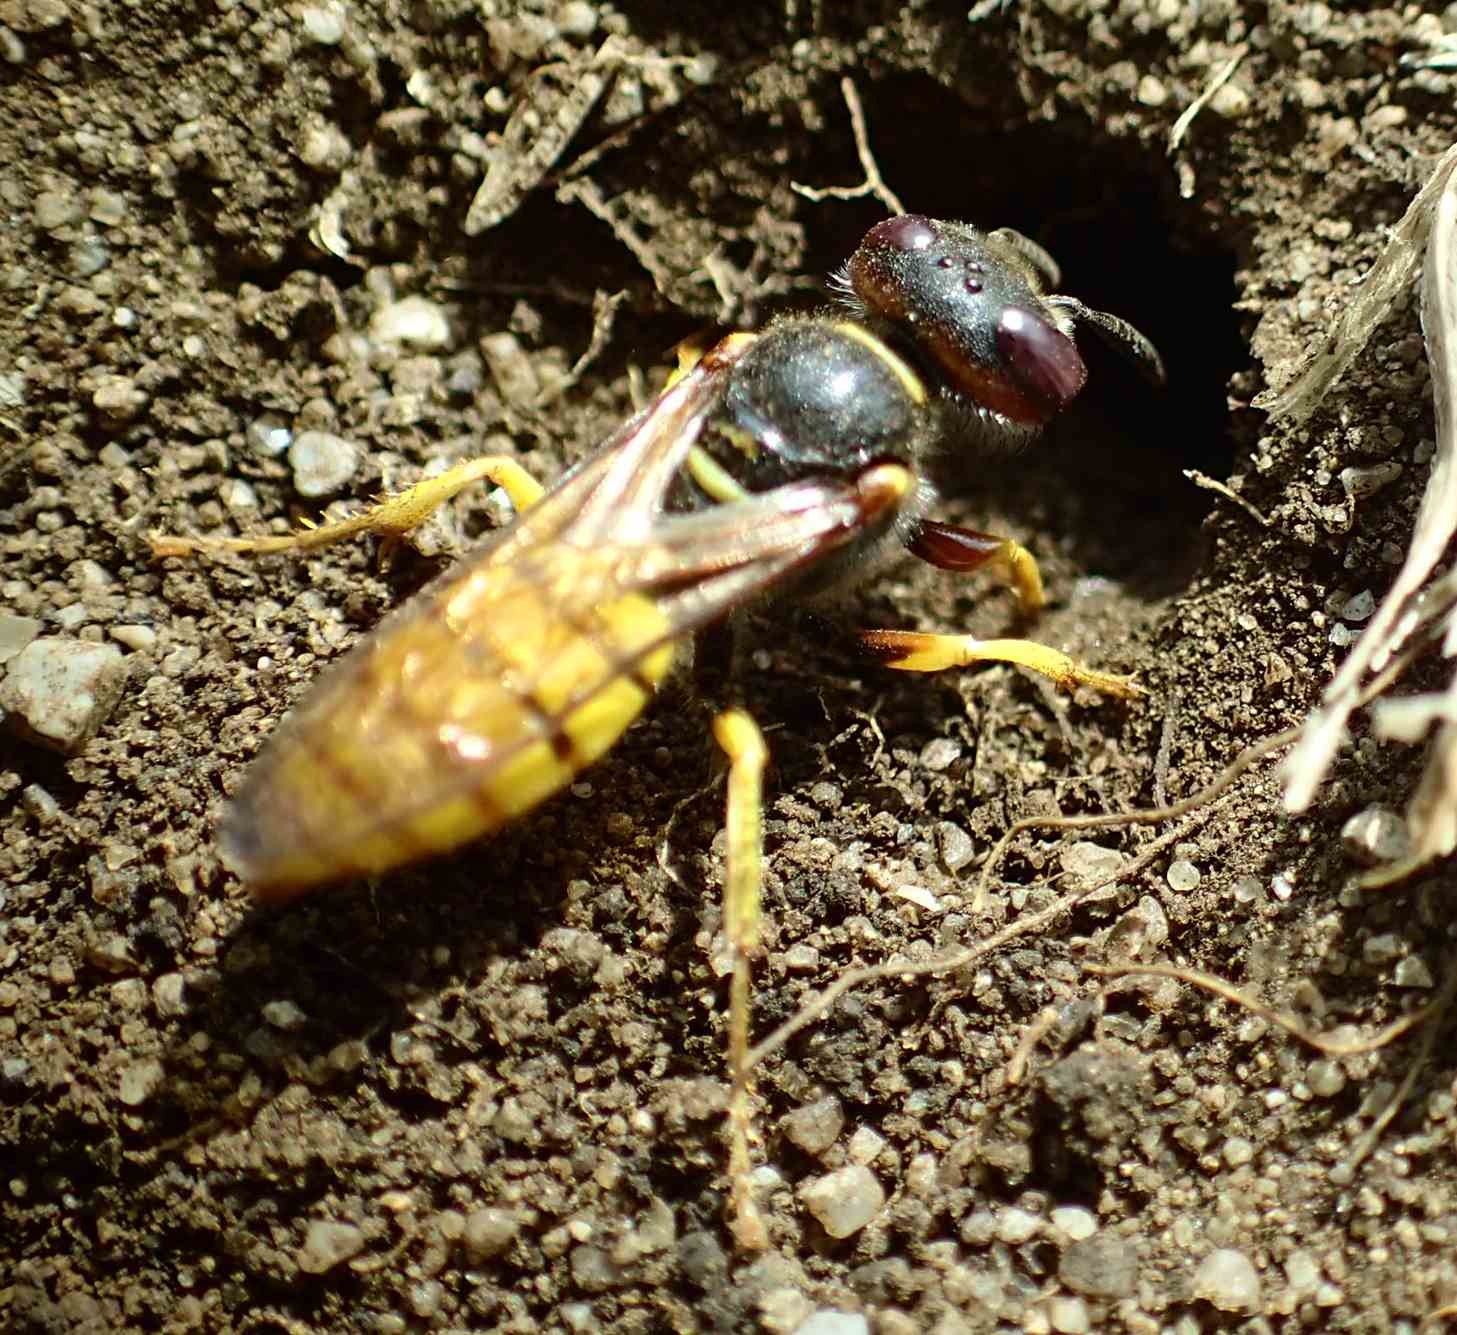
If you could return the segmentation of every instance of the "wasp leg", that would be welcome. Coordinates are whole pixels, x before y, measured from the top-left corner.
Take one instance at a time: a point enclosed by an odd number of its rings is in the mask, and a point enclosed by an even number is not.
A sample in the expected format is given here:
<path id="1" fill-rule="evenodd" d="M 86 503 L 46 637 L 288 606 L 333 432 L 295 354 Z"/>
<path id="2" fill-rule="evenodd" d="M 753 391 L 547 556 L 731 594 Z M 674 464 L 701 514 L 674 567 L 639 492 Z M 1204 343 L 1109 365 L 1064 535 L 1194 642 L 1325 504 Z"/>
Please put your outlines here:
<path id="1" fill-rule="evenodd" d="M 726 847 L 723 922 L 734 955 L 729 1022 L 729 1063 L 732 1087 L 729 1108 L 731 1209 L 734 1234 L 744 1249 L 761 1250 L 768 1245 L 767 1230 L 753 1200 L 751 1184 L 749 1072 L 750 962 L 760 943 L 762 870 L 762 786 L 768 751 L 761 732 L 748 713 L 731 707 L 718 715 L 713 722 L 714 736 L 729 760 L 726 809 Z"/>
<path id="2" fill-rule="evenodd" d="M 994 662 L 1018 665 L 1048 678 L 1066 690 L 1084 684 L 1104 694 L 1131 698 L 1145 693 L 1130 677 L 1107 673 L 1084 666 L 1062 652 L 1026 639 L 979 639 L 969 636 L 886 630 L 864 630 L 855 633 L 860 649 L 886 667 L 901 671 L 930 672 Z"/>
<path id="3" fill-rule="evenodd" d="M 1043 584 L 1037 563 L 1031 552 L 1014 540 L 932 520 L 922 520 L 908 546 L 910 551 L 919 558 L 941 569 L 958 572 L 968 572 L 985 567 L 1014 589 L 1023 615 L 1030 617 L 1040 611 L 1045 603 Z"/>
<path id="4" fill-rule="evenodd" d="M 537 503 L 545 490 L 516 460 L 501 456 L 485 456 L 465 462 L 382 500 L 361 514 L 326 524 L 309 526 L 290 534 L 253 538 L 192 538 L 155 534 L 148 535 L 154 558 L 218 552 L 269 553 L 306 550 L 330 545 L 364 532 L 376 532 L 387 547 L 399 542 L 405 534 L 419 525 L 438 507 L 478 481 L 488 480 L 504 489 L 518 513 Z"/>

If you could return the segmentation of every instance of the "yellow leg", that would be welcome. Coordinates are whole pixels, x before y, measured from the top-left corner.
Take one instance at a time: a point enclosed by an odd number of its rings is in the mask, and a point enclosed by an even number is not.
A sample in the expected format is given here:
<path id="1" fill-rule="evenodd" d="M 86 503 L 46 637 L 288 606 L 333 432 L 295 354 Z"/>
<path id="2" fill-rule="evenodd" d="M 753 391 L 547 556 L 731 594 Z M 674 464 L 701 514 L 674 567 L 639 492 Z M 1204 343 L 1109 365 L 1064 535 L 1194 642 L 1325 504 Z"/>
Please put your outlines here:
<path id="1" fill-rule="evenodd" d="M 1030 617 L 1041 611 L 1046 600 L 1039 567 L 1033 554 L 1021 544 L 1011 539 L 1005 539 L 1001 550 L 991 562 L 994 574 L 1015 591 L 1022 613 Z"/>
<path id="2" fill-rule="evenodd" d="M 751 1007 L 750 959 L 760 944 L 762 871 L 762 782 L 768 751 L 759 728 L 744 711 L 730 708 L 714 719 L 714 736 L 729 760 L 726 812 L 726 857 L 723 914 L 724 929 L 734 952 L 729 1024 L 729 1062 L 732 1086 L 729 1106 L 731 1217 L 736 1238 L 742 1248 L 761 1251 L 768 1243 L 767 1230 L 753 1200 L 750 1179 L 752 1165 L 749 1146 L 751 1123 L 748 1080 L 749 1027 Z"/>
<path id="3" fill-rule="evenodd" d="M 272 553 L 307 550 L 330 545 L 364 532 L 376 532 L 387 545 L 396 542 L 426 519 L 435 509 L 475 483 L 486 479 L 505 489 L 518 513 L 532 506 L 545 490 L 516 460 L 498 456 L 487 456 L 465 462 L 394 495 L 388 496 L 361 514 L 328 524 L 309 526 L 292 534 L 254 538 L 185 538 L 154 533 L 148 536 L 154 558 L 220 552 Z"/>
<path id="4" fill-rule="evenodd" d="M 1048 678 L 1065 689 L 1085 685 L 1105 694 L 1123 697 L 1141 696 L 1143 692 L 1131 677 L 1107 673 L 1083 666 L 1066 654 L 1032 641 L 1017 639 L 982 640 L 967 636 L 881 630 L 864 630 L 856 633 L 862 649 L 885 666 L 900 671 L 929 672 L 995 662 L 1018 665 Z"/>

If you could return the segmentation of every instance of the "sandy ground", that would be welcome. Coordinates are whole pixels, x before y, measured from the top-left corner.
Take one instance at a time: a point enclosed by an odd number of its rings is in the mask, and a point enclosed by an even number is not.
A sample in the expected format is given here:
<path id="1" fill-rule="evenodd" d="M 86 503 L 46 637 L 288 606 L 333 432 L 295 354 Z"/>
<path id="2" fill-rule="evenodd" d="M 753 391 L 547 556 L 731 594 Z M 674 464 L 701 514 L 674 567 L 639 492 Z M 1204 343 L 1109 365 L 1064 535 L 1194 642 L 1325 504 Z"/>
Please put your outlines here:
<path id="1" fill-rule="evenodd" d="M 976 887 L 994 844 L 1018 817 L 1118 812 L 1190 797 L 1242 749 L 1300 720 L 1400 557 L 1432 445 L 1431 396 L 1414 302 L 1401 305 L 1307 425 L 1274 428 L 1250 405 L 1326 327 L 1453 130 L 1453 76 L 1440 68 L 1441 15 L 1406 9 L 1216 2 L 746 6 L 436 3 L 190 5 L 13 0 L 0 7 L 0 613 L 63 643 L 102 692 L 91 739 L 66 756 L 13 732 L 0 743 L 0 1302 L 7 1330 L 340 1330 L 1195 1331 L 1434 1330 L 1457 1295 L 1451 1020 L 1441 1016 L 1372 1051 L 1323 1054 L 1250 1011 L 1168 978 L 1103 978 L 1084 966 L 1129 959 L 1208 971 L 1316 1031 L 1367 1040 L 1432 997 L 1450 968 L 1446 869 L 1379 895 L 1357 892 L 1340 831 L 1352 814 L 1405 802 L 1419 757 L 1359 736 L 1309 814 L 1286 818 L 1269 760 L 1182 822 L 1020 836 Z M 725 954 L 718 922 L 722 812 L 699 702 L 675 687 L 581 785 L 485 846 L 281 912 L 257 910 L 215 857 L 214 822 L 258 745 L 327 662 L 500 517 L 482 492 L 382 573 L 368 541 L 297 559 L 153 562 L 145 532 L 275 532 L 320 510 L 272 444 L 278 429 L 333 431 L 360 448 L 328 498 L 349 510 L 440 460 L 504 448 L 550 479 L 612 429 L 682 336 L 808 304 L 882 208 L 869 199 L 810 201 L 791 190 L 861 179 L 839 77 L 854 75 L 884 177 L 914 211 L 1023 229 L 1060 258 L 1065 289 L 1144 328 L 1170 362 L 1162 396 L 1094 347 L 1090 391 L 1032 453 L 968 463 L 952 516 L 1018 536 L 1041 557 L 1054 601 L 1037 635 L 1148 687 L 1134 706 L 1058 695 L 1009 668 L 916 681 L 865 668 L 791 615 L 754 640 L 742 687 L 772 739 L 766 944 L 756 969 L 760 1037 L 853 967 L 997 942 L 955 973 L 866 983 L 763 1062 L 754 1091 L 767 1252 L 743 1255 L 725 1225 Z M 1001 629 L 1006 597 L 907 562 L 874 583 L 851 610 L 861 624 Z M 522 157 L 493 227 L 465 229 L 488 158 Z M 387 344 L 403 296 L 429 299 L 409 338 Z M 1097 871 L 1119 875 L 1063 913 L 1047 912 Z M 1174 121 L 1239 61 L 1170 150 Z M 1247 507 L 1193 486 L 1188 469 L 1229 482 Z M 75 679 L 40 714 L 76 712 Z"/>

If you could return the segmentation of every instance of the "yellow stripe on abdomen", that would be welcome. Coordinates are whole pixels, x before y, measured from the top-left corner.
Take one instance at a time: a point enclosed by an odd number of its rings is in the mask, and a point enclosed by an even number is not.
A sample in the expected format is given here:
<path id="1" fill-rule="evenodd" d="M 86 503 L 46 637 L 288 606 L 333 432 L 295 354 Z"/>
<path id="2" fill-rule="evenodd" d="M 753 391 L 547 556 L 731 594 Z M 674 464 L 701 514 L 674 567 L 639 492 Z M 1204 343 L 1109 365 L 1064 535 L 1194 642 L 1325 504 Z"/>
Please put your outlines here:
<path id="1" fill-rule="evenodd" d="M 554 602 L 551 582 L 499 566 L 447 589 L 431 613 L 384 628 L 310 698 L 270 745 L 231 812 L 225 840 L 230 862 L 268 898 L 282 898 L 328 880 L 383 872 L 423 856 L 461 846 L 525 813 L 570 783 L 619 739 L 672 666 L 671 626 L 648 596 L 626 595 L 567 619 Z"/>

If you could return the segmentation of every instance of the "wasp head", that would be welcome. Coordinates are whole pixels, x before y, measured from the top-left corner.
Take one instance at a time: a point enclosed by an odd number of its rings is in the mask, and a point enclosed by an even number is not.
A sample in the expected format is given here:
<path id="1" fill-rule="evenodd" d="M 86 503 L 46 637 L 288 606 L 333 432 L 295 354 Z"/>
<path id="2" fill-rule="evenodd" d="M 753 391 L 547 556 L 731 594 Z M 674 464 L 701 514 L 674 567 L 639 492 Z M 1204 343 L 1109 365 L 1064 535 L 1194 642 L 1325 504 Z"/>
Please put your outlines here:
<path id="1" fill-rule="evenodd" d="M 1162 375 L 1151 344 L 1123 321 L 1092 311 L 1070 298 L 1045 295 L 1045 288 L 1058 282 L 1057 265 L 1034 243 L 1007 228 L 987 234 L 967 224 L 906 215 L 884 220 L 867 233 L 840 277 L 839 288 L 856 308 L 898 343 L 917 350 L 934 364 L 954 393 L 984 412 L 1035 431 L 1076 397 L 1086 381 L 1086 368 L 1072 335 L 1075 320 L 1088 322 L 1143 364 L 1152 361 L 1151 374 Z"/>

